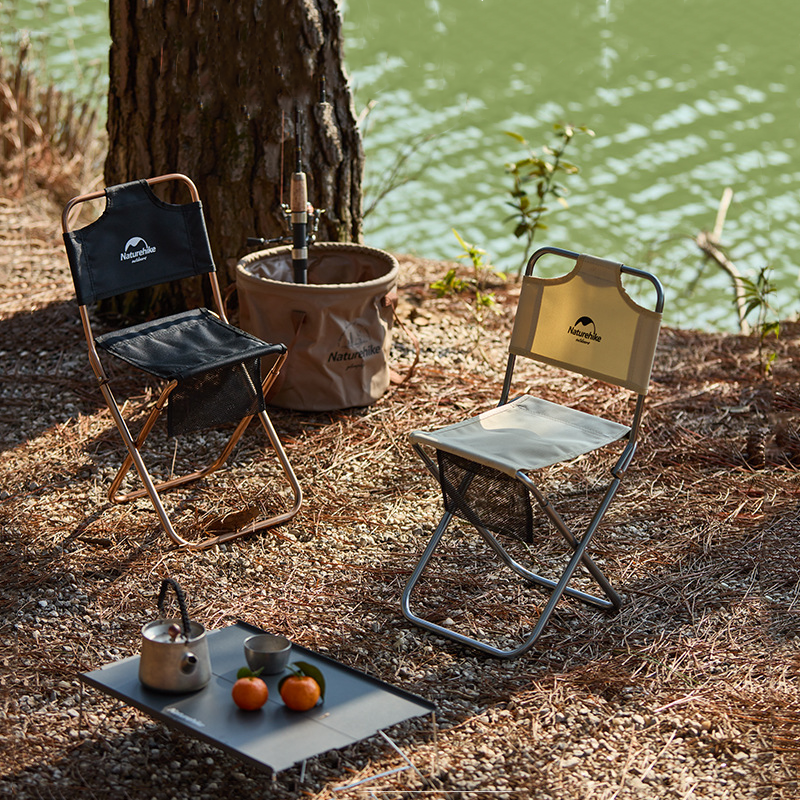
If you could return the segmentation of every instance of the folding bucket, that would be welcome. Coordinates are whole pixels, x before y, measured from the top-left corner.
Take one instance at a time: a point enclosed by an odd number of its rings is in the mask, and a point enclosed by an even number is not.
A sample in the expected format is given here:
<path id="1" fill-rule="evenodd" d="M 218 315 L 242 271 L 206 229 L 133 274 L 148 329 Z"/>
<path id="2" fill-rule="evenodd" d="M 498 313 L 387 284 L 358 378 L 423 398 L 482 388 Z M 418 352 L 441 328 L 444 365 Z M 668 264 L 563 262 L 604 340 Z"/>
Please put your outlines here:
<path id="1" fill-rule="evenodd" d="M 271 405 L 302 411 L 323 411 L 370 405 L 379 399 L 389 386 L 388 356 L 391 345 L 394 294 L 399 270 L 398 262 L 390 253 L 362 245 L 343 243 L 319 243 L 308 248 L 308 284 L 294 284 L 290 245 L 252 253 L 238 262 L 236 279 L 240 310 L 240 327 L 268 342 L 283 342 L 289 349 L 289 356 L 268 400 Z"/>

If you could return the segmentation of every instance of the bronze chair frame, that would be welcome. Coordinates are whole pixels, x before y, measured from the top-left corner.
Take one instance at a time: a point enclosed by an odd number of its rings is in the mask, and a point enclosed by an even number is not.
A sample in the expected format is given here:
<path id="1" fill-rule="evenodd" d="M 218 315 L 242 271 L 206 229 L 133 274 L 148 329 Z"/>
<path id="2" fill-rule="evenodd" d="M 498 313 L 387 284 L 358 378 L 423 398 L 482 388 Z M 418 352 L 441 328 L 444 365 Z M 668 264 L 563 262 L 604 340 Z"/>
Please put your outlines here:
<path id="1" fill-rule="evenodd" d="M 132 435 L 110 386 L 110 380 L 96 348 L 88 306 L 79 304 L 79 312 L 88 349 L 89 362 L 110 413 L 127 449 L 127 454 L 109 488 L 108 499 L 115 503 L 124 503 L 146 496 L 150 498 L 162 527 L 172 541 L 180 547 L 192 550 L 203 550 L 245 535 L 281 524 L 292 519 L 300 510 L 303 500 L 302 490 L 277 433 L 266 411 L 244 417 L 235 428 L 218 457 L 209 465 L 185 475 L 159 482 L 154 482 L 143 459 L 141 449 L 166 406 L 168 398 L 178 384 L 177 380 L 170 381 L 165 385 L 137 436 Z M 258 418 L 273 449 L 292 494 L 291 506 L 288 510 L 248 524 L 244 527 L 199 541 L 192 541 L 181 536 L 174 528 L 159 493 L 205 478 L 225 464 L 255 415 Z M 61 222 L 63 234 L 70 232 L 75 210 L 82 204 L 105 197 L 105 190 L 98 190 L 72 198 L 63 209 Z M 193 180 L 177 172 L 147 179 L 149 186 L 176 180 L 188 188 L 192 201 L 199 202 L 199 194 Z M 217 275 L 213 270 L 207 273 L 215 306 L 214 313 L 224 322 L 228 322 Z M 265 394 L 277 377 L 288 354 L 278 355 L 262 381 L 262 390 Z M 133 465 L 144 487 L 124 494 L 119 491 L 124 477 Z"/>

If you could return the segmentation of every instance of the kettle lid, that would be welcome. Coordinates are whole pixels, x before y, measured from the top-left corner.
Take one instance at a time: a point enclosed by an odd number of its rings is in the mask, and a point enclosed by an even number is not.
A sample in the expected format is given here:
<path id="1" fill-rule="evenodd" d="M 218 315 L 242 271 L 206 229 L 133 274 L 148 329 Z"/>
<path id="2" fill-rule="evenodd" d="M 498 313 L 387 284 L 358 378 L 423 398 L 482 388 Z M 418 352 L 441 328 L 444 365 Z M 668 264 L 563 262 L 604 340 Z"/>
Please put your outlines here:
<path id="1" fill-rule="evenodd" d="M 170 644 L 185 644 L 195 640 L 203 635 L 205 631 L 204 626 L 198 622 L 190 621 L 188 636 L 180 625 L 181 620 L 171 619 L 158 619 L 144 625 L 141 632 L 143 637 L 154 642 Z"/>

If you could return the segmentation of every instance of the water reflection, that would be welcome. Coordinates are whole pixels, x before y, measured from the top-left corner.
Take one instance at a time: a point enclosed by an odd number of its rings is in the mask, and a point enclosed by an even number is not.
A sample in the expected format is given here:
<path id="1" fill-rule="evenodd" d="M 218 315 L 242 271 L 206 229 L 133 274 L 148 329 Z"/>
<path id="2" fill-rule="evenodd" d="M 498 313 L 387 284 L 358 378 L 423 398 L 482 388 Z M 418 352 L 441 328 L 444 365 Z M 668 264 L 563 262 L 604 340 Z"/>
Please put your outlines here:
<path id="1" fill-rule="evenodd" d="M 718 204 L 726 185 L 736 192 L 722 237 L 741 271 L 751 274 L 770 263 L 780 288 L 778 307 L 784 316 L 795 312 L 800 244 L 800 173 L 796 161 L 800 83 L 796 69 L 800 24 L 794 0 L 673 0 L 415 0 L 347 0 L 343 3 L 349 69 L 359 110 L 374 104 L 364 123 L 369 204 L 401 156 L 405 174 L 414 178 L 383 198 L 365 224 L 368 243 L 394 251 L 453 259 L 460 251 L 451 228 L 487 249 L 500 269 L 515 268 L 521 248 L 506 221 L 504 164 L 523 155 L 503 131 L 518 131 L 536 146 L 551 142 L 552 123 L 563 120 L 593 128 L 597 138 L 577 140 L 566 156 L 582 169 L 569 183 L 569 210 L 554 209 L 539 240 L 654 268 L 667 286 L 670 324 L 733 328 L 736 321 L 727 277 L 702 262 L 689 237 L 713 226 Z M 50 67 L 64 80 L 83 87 L 92 68 L 102 76 L 107 64 L 107 3 L 102 0 L 45 2 L 16 0 L 14 24 L 3 24 L 3 41 L 24 26 L 48 43 Z"/>
<path id="2" fill-rule="evenodd" d="M 796 16 L 788 0 L 774 0 L 761 5 L 717 0 L 664 4 L 649 0 L 602 2 L 463 2 L 439 11 L 447 35 L 425 23 L 427 7 L 409 0 L 402 13 L 385 25 L 377 8 L 390 4 L 348 0 L 344 13 L 348 31 L 360 32 L 348 51 L 359 101 L 379 97 L 366 141 L 373 176 L 385 168 L 391 152 L 410 128 L 439 130 L 437 145 L 445 153 L 424 167 L 425 185 L 408 184 L 389 196 L 368 225 L 369 239 L 388 248 L 452 257 L 459 249 L 449 234 L 450 225 L 487 247 L 502 267 L 514 266 L 519 245 L 504 224 L 502 161 L 519 158 L 501 134 L 504 129 L 518 130 L 534 143 L 547 143 L 551 123 L 564 119 L 593 128 L 599 134 L 593 142 L 581 142 L 569 155 L 583 170 L 571 186 L 569 211 L 553 211 L 543 241 L 651 265 L 668 284 L 671 323 L 729 327 L 736 325 L 727 276 L 703 264 L 689 237 L 712 226 L 725 185 L 736 191 L 723 236 L 742 271 L 752 273 L 769 262 L 781 287 L 780 311 L 793 314 L 797 295 L 799 175 L 793 159 L 797 127 Z M 435 51 L 444 62 L 435 91 L 400 94 L 398 88 L 424 84 L 411 55 Z M 377 57 L 401 59 L 379 77 L 360 72 L 362 60 Z"/>

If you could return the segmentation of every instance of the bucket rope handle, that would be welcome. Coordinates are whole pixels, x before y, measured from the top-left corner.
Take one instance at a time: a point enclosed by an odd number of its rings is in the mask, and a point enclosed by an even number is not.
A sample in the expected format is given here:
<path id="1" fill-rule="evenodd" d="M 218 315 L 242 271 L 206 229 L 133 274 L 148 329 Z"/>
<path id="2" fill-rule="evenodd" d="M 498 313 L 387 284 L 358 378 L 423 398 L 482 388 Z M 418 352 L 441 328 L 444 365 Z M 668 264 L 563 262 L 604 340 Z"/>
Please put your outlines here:
<path id="1" fill-rule="evenodd" d="M 190 638 L 190 622 L 183 592 L 177 582 L 172 578 L 165 578 L 162 582 L 157 602 L 157 606 L 162 618 L 166 617 L 164 606 L 167 590 L 171 587 L 175 592 L 180 611 L 183 633 L 187 640 Z"/>
<path id="2" fill-rule="evenodd" d="M 292 324 L 294 329 L 294 334 L 287 346 L 287 350 L 286 354 L 287 362 L 292 353 L 295 348 L 301 329 L 306 317 L 306 312 L 301 310 L 293 310 L 291 313 Z M 286 370 L 281 368 L 281 371 L 273 383 L 266 395 L 266 402 L 280 391 L 286 379 Z"/>

